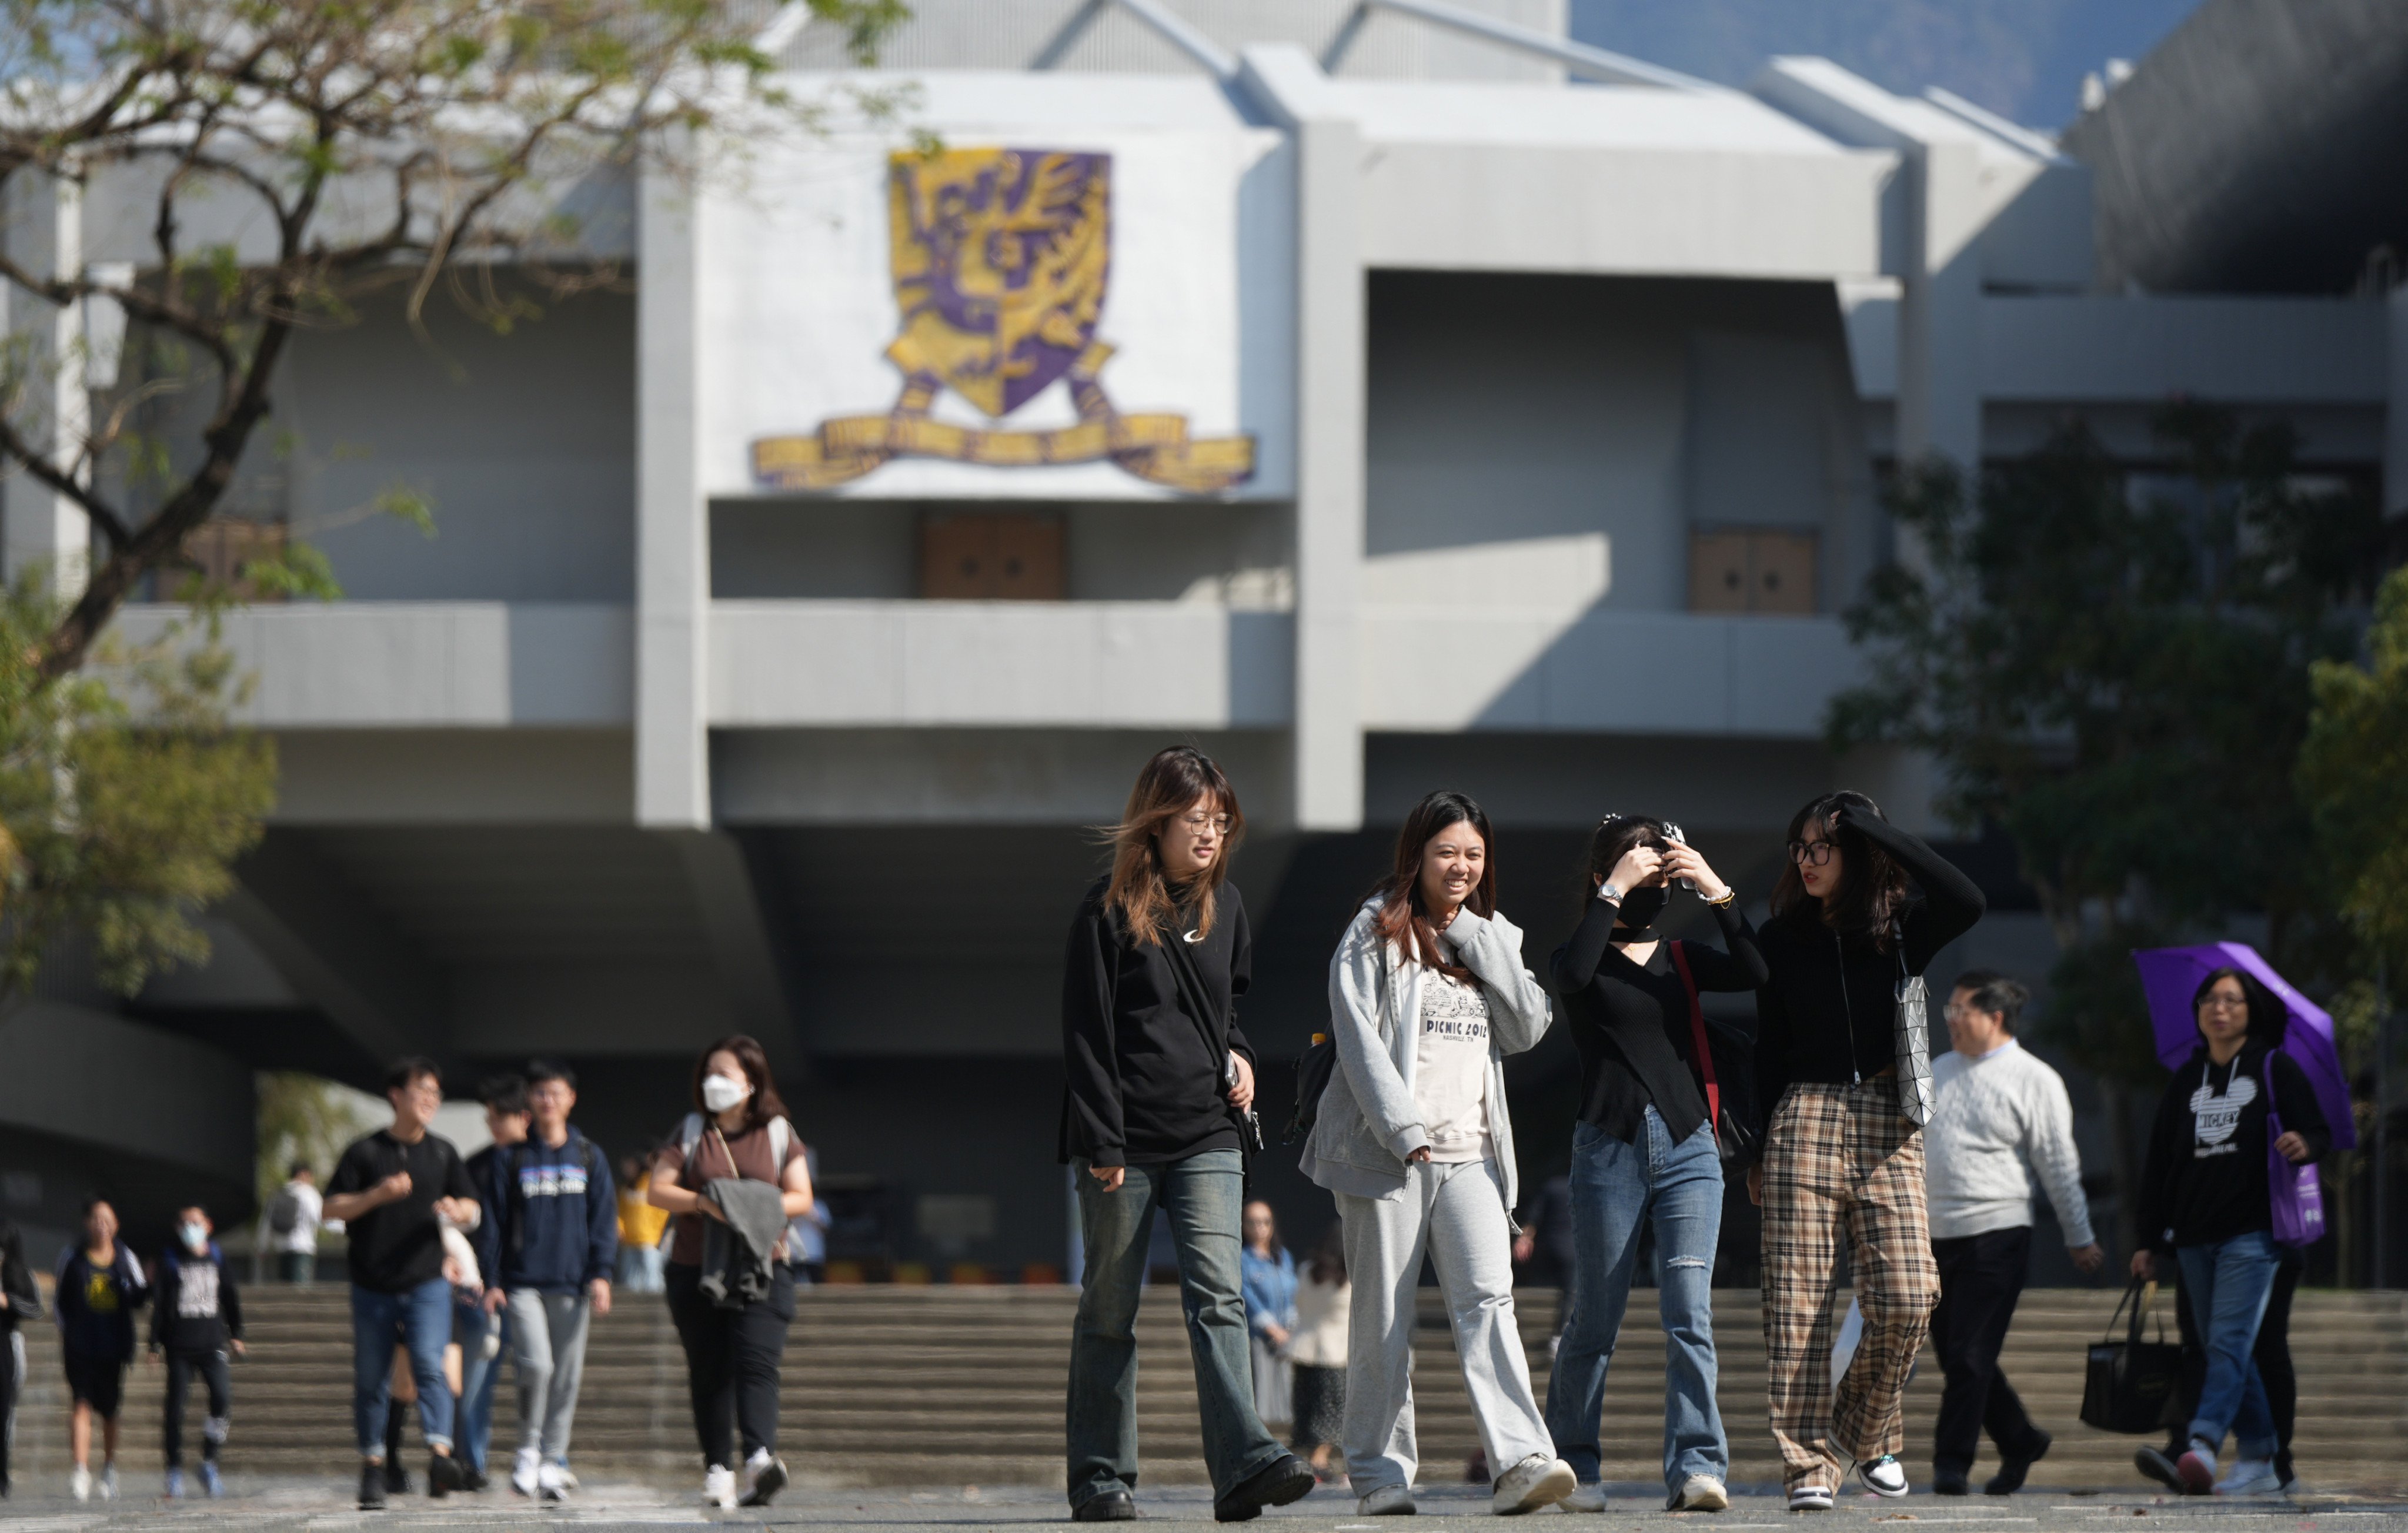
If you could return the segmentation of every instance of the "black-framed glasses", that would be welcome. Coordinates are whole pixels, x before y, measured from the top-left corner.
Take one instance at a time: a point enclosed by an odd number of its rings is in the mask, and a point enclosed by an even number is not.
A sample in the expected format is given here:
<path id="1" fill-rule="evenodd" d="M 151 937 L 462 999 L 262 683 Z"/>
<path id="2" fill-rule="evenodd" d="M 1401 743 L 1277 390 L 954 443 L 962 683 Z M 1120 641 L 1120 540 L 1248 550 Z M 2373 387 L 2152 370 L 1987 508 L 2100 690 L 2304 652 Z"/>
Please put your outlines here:
<path id="1" fill-rule="evenodd" d="M 1792 863 L 1803 866 L 1822 867 L 1828 864 L 1835 850 L 1833 843 L 1827 841 L 1807 842 L 1802 840 L 1793 840 L 1788 845 L 1788 853 Z"/>

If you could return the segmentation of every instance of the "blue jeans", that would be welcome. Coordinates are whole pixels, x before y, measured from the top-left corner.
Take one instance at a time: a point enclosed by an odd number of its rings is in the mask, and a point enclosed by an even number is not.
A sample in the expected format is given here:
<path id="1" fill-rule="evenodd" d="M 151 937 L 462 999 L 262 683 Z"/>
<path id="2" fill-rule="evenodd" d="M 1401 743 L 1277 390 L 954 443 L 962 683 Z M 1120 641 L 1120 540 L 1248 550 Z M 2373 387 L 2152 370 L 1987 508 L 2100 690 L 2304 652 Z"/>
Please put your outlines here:
<path id="1" fill-rule="evenodd" d="M 1139 1472 L 1136 1318 L 1156 1207 L 1166 1211 L 1181 1275 L 1181 1292 L 1197 1389 L 1204 1457 L 1216 1495 L 1226 1494 L 1285 1454 L 1254 1410 L 1249 1333 L 1240 1291 L 1241 1161 L 1238 1151 L 1208 1151 L 1174 1163 L 1127 1167 L 1120 1189 L 1107 1193 L 1081 1159 L 1073 1162 L 1085 1252 L 1085 1272 L 1071 1347 L 1067 1417 L 1068 1495 L 1074 1510 L 1100 1493 L 1136 1486 Z"/>
<path id="2" fill-rule="evenodd" d="M 439 1276 L 399 1294 L 388 1294 L 352 1286 L 351 1310 L 354 1331 L 354 1421 L 363 1456 L 380 1462 L 384 1454 L 384 1436 L 391 1401 L 393 1354 L 396 1343 L 406 1347 L 416 1386 L 423 1436 L 431 1448 L 451 1448 L 454 1401 L 443 1370 L 443 1353 L 452 1332 L 452 1287 Z"/>
<path id="3" fill-rule="evenodd" d="M 1646 1108 L 1640 1143 L 1626 1143 L 1587 1122 L 1574 1125 L 1570 1178 L 1570 1205 L 1574 1264 L 1570 1313 L 1562 1331 L 1548 1396 L 1545 1421 L 1555 1450 L 1585 1484 L 1600 1479 L 1599 1417 L 1607 1375 L 1632 1284 L 1642 1228 L 1653 1226 L 1662 1324 L 1668 1339 L 1663 1469 L 1668 1488 L 1676 1491 L 1692 1474 L 1727 1480 L 1728 1450 L 1716 1399 L 1717 1362 L 1713 1332 L 1712 1282 L 1723 1203 L 1724 1182 L 1717 1147 L 1707 1124 L 1677 1144 L 1653 1105 Z"/>
<path id="4" fill-rule="evenodd" d="M 2220 1447 L 2228 1430 L 2233 1431 L 2243 1458 L 2271 1458 L 2278 1448 L 2277 1432 L 2264 1383 L 2252 1354 L 2283 1252 L 2267 1232 L 2258 1230 L 2219 1242 L 2177 1248 L 2186 1302 L 2202 1326 L 2207 1368 L 2189 1434 Z"/>
<path id="5" fill-rule="evenodd" d="M 456 1315 L 455 1333 L 462 1347 L 462 1392 L 456 1411 L 457 1451 L 466 1466 L 479 1472 L 485 1471 L 492 1431 L 493 1407 L 502 1359 L 509 1348 L 509 1314 L 506 1309 L 488 1317 L 478 1303 L 455 1301 Z M 485 1355 L 482 1343 L 485 1335 L 498 1333 L 500 1349 L 492 1358 Z"/>

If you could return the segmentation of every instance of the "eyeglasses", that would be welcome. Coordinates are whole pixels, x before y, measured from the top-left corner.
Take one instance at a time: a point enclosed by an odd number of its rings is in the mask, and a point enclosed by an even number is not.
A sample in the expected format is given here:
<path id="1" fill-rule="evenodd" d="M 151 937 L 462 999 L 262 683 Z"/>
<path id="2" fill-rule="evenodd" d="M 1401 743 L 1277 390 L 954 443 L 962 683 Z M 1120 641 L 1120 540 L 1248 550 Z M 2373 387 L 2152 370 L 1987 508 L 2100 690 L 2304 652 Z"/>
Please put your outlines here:
<path id="1" fill-rule="evenodd" d="M 2246 998 L 2220 994 L 2212 994 L 2200 1003 L 2200 1010 L 2246 1010 L 2248 1004 Z"/>
<path id="2" fill-rule="evenodd" d="M 1793 840 L 1788 845 L 1788 853 L 1792 863 L 1803 866 L 1822 867 L 1828 864 L 1835 850 L 1833 843 L 1827 841 L 1807 842 L 1802 840 Z"/>
<path id="3" fill-rule="evenodd" d="M 1234 824 L 1234 817 L 1226 812 L 1211 815 L 1191 814 L 1181 817 L 1179 822 L 1192 833 L 1200 834 L 1210 831 L 1224 835 L 1229 834 Z"/>

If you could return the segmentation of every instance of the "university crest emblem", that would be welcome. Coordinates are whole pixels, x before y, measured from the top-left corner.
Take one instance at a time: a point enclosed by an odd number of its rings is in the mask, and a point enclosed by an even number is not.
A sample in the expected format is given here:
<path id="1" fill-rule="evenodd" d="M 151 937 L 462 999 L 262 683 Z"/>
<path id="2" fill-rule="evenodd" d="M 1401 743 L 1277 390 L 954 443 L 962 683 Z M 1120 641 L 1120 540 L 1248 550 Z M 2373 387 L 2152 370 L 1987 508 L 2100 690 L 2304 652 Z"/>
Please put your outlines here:
<path id="1" fill-rule="evenodd" d="M 1119 413 L 1103 391 L 1098 376 L 1114 349 L 1096 336 L 1111 271 L 1111 157 L 1106 154 L 982 147 L 891 156 L 888 178 L 892 279 L 900 316 L 899 333 L 884 353 L 905 377 L 901 395 L 887 414 L 830 419 L 810 435 L 756 438 L 752 452 L 755 480 L 769 490 L 812 490 L 847 482 L 898 456 L 922 456 L 998 466 L 1111 461 L 1138 478 L 1192 494 L 1219 491 L 1251 479 L 1255 463 L 1253 437 L 1190 439 L 1182 415 Z M 1079 415 L 1077 424 L 1045 431 L 968 428 L 930 419 L 930 406 L 947 387 L 998 422 L 1066 377 Z"/>

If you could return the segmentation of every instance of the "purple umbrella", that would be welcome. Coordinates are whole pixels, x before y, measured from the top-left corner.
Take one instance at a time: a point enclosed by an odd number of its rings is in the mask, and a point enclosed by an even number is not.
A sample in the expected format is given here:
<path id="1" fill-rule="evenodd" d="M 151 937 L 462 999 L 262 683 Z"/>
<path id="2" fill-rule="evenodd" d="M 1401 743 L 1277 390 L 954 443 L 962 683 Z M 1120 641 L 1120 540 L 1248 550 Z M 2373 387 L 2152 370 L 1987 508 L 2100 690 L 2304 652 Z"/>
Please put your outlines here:
<path id="1" fill-rule="evenodd" d="M 2234 941 L 2190 946 L 2134 951 L 2153 1023 L 2158 1058 L 2170 1068 L 2178 1067 L 2201 1045 L 2191 1000 L 2208 972 L 2226 966 L 2242 968 L 2261 981 L 2283 1003 L 2289 1019 L 2281 1050 L 2302 1068 L 2316 1094 L 2337 1149 L 2355 1149 L 2358 1142 L 2346 1080 L 2338 1058 L 2332 1017 L 2288 984 L 2251 946 Z"/>

